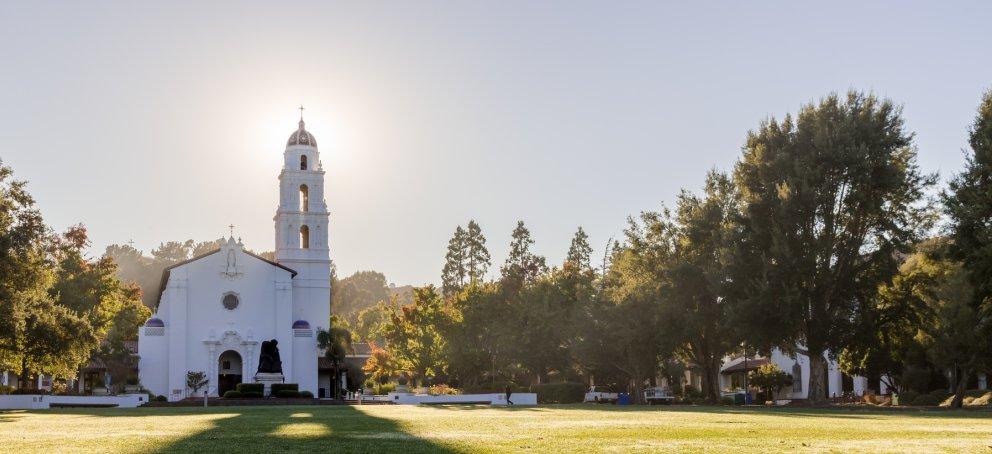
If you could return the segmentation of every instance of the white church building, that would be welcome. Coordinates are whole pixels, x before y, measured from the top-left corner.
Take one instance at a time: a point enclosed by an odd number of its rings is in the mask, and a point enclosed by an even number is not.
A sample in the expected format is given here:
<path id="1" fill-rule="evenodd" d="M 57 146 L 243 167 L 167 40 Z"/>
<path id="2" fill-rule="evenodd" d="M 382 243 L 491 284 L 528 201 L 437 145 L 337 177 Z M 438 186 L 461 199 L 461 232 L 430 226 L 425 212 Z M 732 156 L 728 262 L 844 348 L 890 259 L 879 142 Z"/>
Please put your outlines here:
<path id="1" fill-rule="evenodd" d="M 318 388 L 329 388 L 330 376 L 319 376 L 316 332 L 330 324 L 330 265 L 328 238 L 329 215 L 324 197 L 324 175 L 315 139 L 305 128 L 301 117 L 298 128 L 290 137 L 284 152 L 284 164 L 279 177 L 279 205 L 274 216 L 275 236 L 275 260 L 271 261 L 246 251 L 242 243 L 232 237 L 220 241 L 216 250 L 164 269 L 156 312 L 139 331 L 139 380 L 149 391 L 175 401 L 187 396 L 187 372 L 205 372 L 209 380 L 208 395 L 219 396 L 243 382 L 254 382 L 259 365 L 262 342 L 277 340 L 283 383 L 298 383 L 300 391 L 309 391 L 318 396 Z"/>

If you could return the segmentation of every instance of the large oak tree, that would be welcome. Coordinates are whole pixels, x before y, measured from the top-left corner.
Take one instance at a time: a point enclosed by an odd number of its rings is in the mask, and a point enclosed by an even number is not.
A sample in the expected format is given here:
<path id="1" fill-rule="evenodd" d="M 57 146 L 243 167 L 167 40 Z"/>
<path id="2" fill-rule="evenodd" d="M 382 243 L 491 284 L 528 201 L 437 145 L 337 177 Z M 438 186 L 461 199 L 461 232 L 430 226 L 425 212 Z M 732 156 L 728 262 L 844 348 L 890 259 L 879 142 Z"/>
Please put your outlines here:
<path id="1" fill-rule="evenodd" d="M 870 94 L 850 92 L 844 97 L 833 94 L 801 108 L 795 119 L 788 115 L 780 122 L 770 119 L 749 134 L 734 176 L 744 204 L 744 269 L 750 272 L 735 279 L 746 288 L 742 314 L 748 322 L 750 338 L 762 344 L 804 354 L 810 358 L 809 400 L 816 402 L 827 398 L 825 354 L 837 354 L 852 331 L 857 307 L 873 298 L 879 284 L 888 281 L 897 270 L 897 253 L 907 251 L 928 215 L 920 203 L 925 188 L 935 179 L 918 171 L 912 134 L 905 129 L 900 107 Z"/>

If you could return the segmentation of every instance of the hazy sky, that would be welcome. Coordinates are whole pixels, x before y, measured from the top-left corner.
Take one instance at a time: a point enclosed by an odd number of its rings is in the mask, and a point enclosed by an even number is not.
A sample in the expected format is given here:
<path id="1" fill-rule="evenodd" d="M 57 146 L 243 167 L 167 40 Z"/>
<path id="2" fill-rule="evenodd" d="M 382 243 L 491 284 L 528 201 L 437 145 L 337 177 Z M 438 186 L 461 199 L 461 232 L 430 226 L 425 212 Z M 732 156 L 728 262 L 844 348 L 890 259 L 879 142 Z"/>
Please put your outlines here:
<path id="1" fill-rule="evenodd" d="M 48 223 L 59 230 L 81 221 L 89 228 L 96 256 L 109 244 L 131 241 L 146 253 L 163 240 L 218 238 L 232 222 L 251 249 L 272 250 L 278 174 L 286 139 L 296 127 L 298 105 L 305 104 L 308 129 L 317 137 L 327 175 L 326 196 L 331 212 L 331 254 L 342 275 L 372 267 L 397 284 L 438 282 L 447 240 L 456 226 L 474 217 L 488 238 L 495 270 L 504 259 L 511 229 L 522 218 L 534 234 L 536 251 L 559 263 L 577 226 L 587 229 L 598 257 L 610 235 L 621 235 L 627 216 L 670 203 L 680 188 L 698 189 L 708 168 L 731 169 L 747 132 L 769 115 L 779 116 L 831 91 L 870 89 L 903 105 L 909 128 L 916 132 L 921 166 L 946 178 L 961 168 L 968 127 L 983 91 L 992 86 L 992 3 L 919 2 L 782 2 L 726 2 L 706 6 L 656 2 L 289 2 L 154 2 L 26 2 L 0 1 L 0 158 L 27 181 Z"/>

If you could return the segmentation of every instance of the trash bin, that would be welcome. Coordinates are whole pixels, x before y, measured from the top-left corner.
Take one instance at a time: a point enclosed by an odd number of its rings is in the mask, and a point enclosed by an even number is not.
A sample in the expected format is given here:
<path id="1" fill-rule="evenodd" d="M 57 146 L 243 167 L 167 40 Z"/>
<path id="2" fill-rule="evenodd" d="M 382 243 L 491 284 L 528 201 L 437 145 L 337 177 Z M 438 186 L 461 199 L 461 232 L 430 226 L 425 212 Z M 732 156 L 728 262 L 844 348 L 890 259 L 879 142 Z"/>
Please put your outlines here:
<path id="1" fill-rule="evenodd" d="M 753 396 L 752 394 L 748 392 L 749 393 L 745 393 L 745 405 L 752 405 L 753 403 Z"/>
<path id="2" fill-rule="evenodd" d="M 627 393 L 621 393 L 618 395 L 617 404 L 620 405 L 630 405 L 631 403 L 630 395 Z"/>
<path id="3" fill-rule="evenodd" d="M 734 405 L 745 405 L 746 403 L 745 393 L 735 393 L 733 396 Z"/>

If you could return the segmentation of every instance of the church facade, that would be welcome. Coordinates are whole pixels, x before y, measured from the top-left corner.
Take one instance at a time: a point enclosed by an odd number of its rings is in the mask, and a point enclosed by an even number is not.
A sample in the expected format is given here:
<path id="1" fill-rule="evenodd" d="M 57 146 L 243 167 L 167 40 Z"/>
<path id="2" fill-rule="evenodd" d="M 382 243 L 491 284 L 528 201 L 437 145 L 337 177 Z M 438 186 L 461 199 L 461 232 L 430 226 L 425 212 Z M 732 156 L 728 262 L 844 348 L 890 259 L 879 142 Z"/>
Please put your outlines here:
<path id="1" fill-rule="evenodd" d="M 205 372 L 209 381 L 207 394 L 219 397 L 239 383 L 255 382 L 261 361 L 271 364 L 271 356 L 262 357 L 262 343 L 274 340 L 278 350 L 282 381 L 299 384 L 299 389 L 319 395 L 319 385 L 329 383 L 329 377 L 319 377 L 316 333 L 328 326 L 330 317 L 330 265 L 328 239 L 329 215 L 324 197 L 324 175 L 315 138 L 307 131 L 301 117 L 298 129 L 291 134 L 284 152 L 284 164 L 279 176 L 279 205 L 274 216 L 275 234 L 275 260 L 268 260 L 246 250 L 240 240 L 231 237 L 218 242 L 218 249 L 170 267 L 163 271 L 159 298 L 155 313 L 139 331 L 139 378 L 143 386 L 155 394 L 167 396 L 170 401 L 180 400 L 189 394 L 186 384 L 187 372 Z"/>

